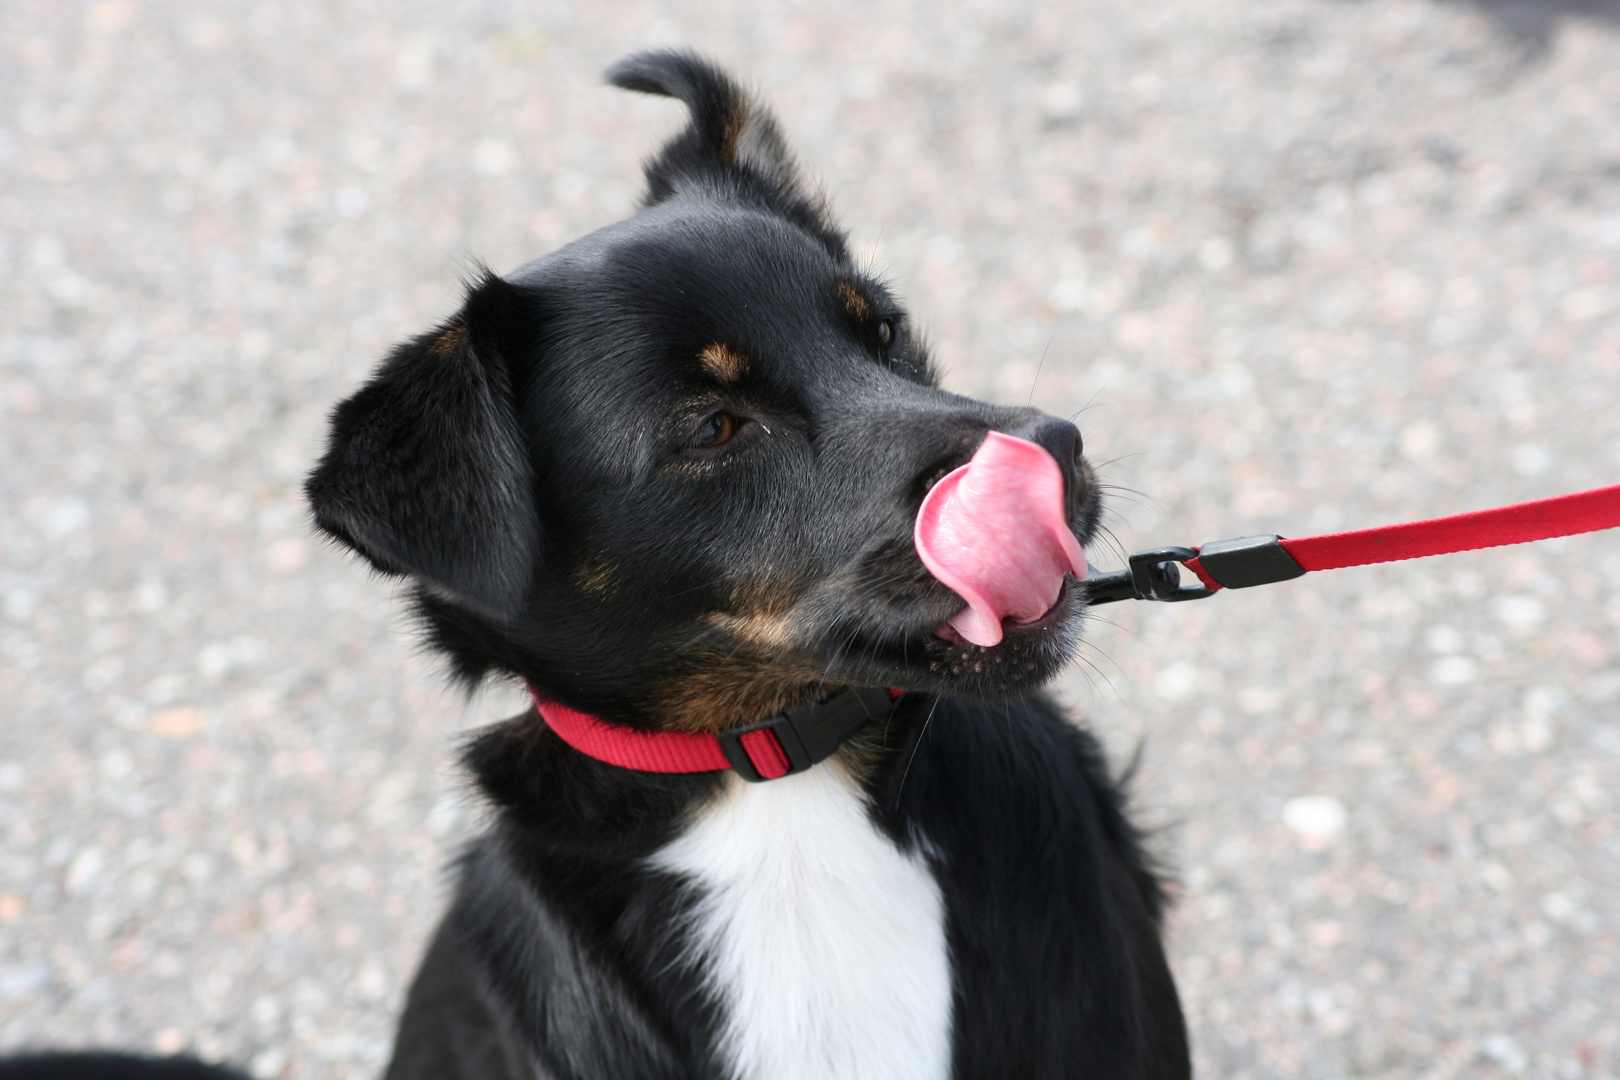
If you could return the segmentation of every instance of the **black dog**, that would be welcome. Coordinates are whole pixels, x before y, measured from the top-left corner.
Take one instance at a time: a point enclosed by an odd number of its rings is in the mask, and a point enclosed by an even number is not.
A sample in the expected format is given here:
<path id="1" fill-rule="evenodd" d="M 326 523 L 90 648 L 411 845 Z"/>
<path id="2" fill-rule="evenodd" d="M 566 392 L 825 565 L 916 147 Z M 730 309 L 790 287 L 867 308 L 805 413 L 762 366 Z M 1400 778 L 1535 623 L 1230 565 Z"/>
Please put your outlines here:
<path id="1" fill-rule="evenodd" d="M 1182 1077 L 1189 1071 L 1183 1021 L 1158 936 L 1162 897 L 1095 743 L 1031 690 L 1070 658 L 1083 596 L 1072 575 L 1052 609 L 979 646 L 944 628 L 964 603 L 921 563 L 912 533 L 924 495 L 998 431 L 1043 447 L 1060 466 L 1067 525 L 1084 542 L 1097 517 L 1097 494 L 1074 427 L 1027 409 L 997 408 L 941 391 L 895 297 L 852 264 L 843 235 L 798 175 L 772 118 L 715 68 L 688 54 L 633 56 L 609 73 L 615 85 L 684 100 L 692 121 L 650 164 L 644 210 L 503 278 L 485 274 L 450 322 L 397 348 L 368 383 L 334 411 L 329 446 L 306 486 L 318 526 L 387 573 L 411 576 L 429 638 L 469 684 L 491 674 L 526 679 L 544 706 L 480 734 L 466 759 L 499 814 L 497 827 L 465 855 L 457 897 L 412 988 L 389 1077 L 838 1078 Z M 580 731 L 712 747 L 746 776 L 793 774 L 756 785 L 723 771 L 656 772 L 616 765 Z M 738 730 L 761 725 L 777 738 L 764 755 Z"/>
<path id="2" fill-rule="evenodd" d="M 1014 617 L 959 595 L 928 571 L 927 507 L 991 447 L 1050 470 L 1048 523 L 1077 573 L 1098 509 L 1076 429 L 1028 409 L 1001 409 L 941 392 L 895 298 L 852 265 L 842 235 L 800 181 L 772 119 L 715 69 L 689 54 L 635 56 L 610 72 L 615 85 L 683 99 L 692 123 L 649 164 L 645 209 L 505 278 L 485 275 L 450 322 L 401 346 L 333 416 L 330 445 L 306 487 L 319 527 L 387 573 L 411 576 L 429 637 L 469 685 L 493 673 L 528 681 L 538 708 L 479 735 L 466 757 L 499 823 L 465 855 L 457 897 L 412 987 L 388 1076 L 393 1080 L 535 1080 L 1168 1078 L 1190 1074 L 1183 1022 L 1158 935 L 1163 898 L 1094 741 L 1031 691 L 1071 655 L 1082 586 L 1058 567 L 1039 603 Z M 191 1062 L 72 1054 L 0 1063 L 4 1078 L 235 1077 Z M 975 542 L 994 563 L 1010 535 Z"/>

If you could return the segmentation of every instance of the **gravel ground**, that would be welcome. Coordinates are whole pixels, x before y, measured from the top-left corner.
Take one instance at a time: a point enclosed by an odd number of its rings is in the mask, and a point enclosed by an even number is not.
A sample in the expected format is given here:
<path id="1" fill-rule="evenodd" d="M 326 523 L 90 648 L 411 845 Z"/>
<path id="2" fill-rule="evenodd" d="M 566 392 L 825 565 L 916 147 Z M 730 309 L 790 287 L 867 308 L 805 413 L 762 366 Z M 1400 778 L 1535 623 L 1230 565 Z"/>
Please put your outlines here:
<path id="1" fill-rule="evenodd" d="M 318 445 L 324 413 L 390 343 L 444 315 L 474 259 L 508 268 L 632 210 L 641 158 L 679 122 L 677 106 L 602 88 L 598 72 L 637 46 L 693 42 L 759 83 L 865 251 L 911 298 L 957 390 L 1074 413 L 1117 492 L 1113 530 L 1125 549 L 1270 531 L 1296 535 L 1470 509 L 1616 481 L 1620 466 L 1620 10 L 1614 4 L 1266 1 L 818 3 L 93 3 L 15 0 L 0 6 L 0 1035 L 0 1046 L 108 1044 L 198 1052 L 298 1080 L 364 1076 L 381 1067 L 406 980 L 443 900 L 443 865 L 479 815 L 452 766 L 457 734 L 513 705 L 506 688 L 465 705 L 416 650 L 392 589 L 311 540 L 295 487 Z M 1172 942 L 1205 1077 L 1620 1077 L 1620 533 L 1322 576 L 1193 605 L 1107 608 L 1064 694 L 1123 757 L 1140 744 L 1139 803 L 1182 883 Z"/>

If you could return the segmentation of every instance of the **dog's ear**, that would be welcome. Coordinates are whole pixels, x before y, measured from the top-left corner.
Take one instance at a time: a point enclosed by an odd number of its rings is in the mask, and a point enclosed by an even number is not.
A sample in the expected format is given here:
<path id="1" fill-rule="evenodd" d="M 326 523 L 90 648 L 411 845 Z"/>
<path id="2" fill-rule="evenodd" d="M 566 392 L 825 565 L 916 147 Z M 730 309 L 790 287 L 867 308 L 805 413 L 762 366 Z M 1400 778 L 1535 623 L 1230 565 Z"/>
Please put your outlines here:
<path id="1" fill-rule="evenodd" d="M 806 217 L 817 232 L 831 232 L 830 217 L 821 195 L 806 188 L 773 116 L 728 76 L 702 57 L 684 51 L 652 51 L 629 56 L 609 69 L 606 80 L 621 88 L 680 99 L 690 110 L 690 124 L 646 164 L 648 207 L 665 201 L 689 183 L 727 182 L 732 188 L 741 179 L 791 217 Z"/>
<path id="2" fill-rule="evenodd" d="M 515 416 L 512 362 L 526 336 L 529 341 L 540 316 L 535 298 L 486 271 L 470 288 L 462 311 L 444 326 L 397 347 L 366 384 L 333 410 L 326 451 L 304 485 L 318 527 L 387 573 L 413 576 L 434 590 L 485 615 L 507 619 L 523 601 L 538 557 L 540 530 L 533 493 L 533 469 Z"/>

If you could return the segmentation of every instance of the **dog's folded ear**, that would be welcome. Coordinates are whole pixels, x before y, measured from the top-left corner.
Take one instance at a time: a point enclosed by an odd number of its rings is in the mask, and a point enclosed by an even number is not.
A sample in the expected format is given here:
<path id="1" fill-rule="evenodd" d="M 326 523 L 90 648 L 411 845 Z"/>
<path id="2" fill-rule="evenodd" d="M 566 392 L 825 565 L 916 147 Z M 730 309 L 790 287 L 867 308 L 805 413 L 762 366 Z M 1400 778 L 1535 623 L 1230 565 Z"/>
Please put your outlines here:
<path id="1" fill-rule="evenodd" d="M 516 613 L 526 594 L 538 556 L 540 533 L 533 492 L 533 468 L 515 415 L 512 366 L 522 332 L 541 317 L 535 299 L 487 271 L 470 289 L 463 310 L 443 327 L 398 346 L 366 384 L 333 410 L 326 450 L 304 487 L 318 527 L 387 573 L 413 576 L 430 588 L 482 614 L 505 619 Z"/>
<path id="2" fill-rule="evenodd" d="M 831 232 L 829 216 L 819 192 L 808 192 L 772 114 L 717 67 L 694 53 L 679 51 L 652 51 L 629 56 L 609 69 L 606 80 L 621 88 L 680 99 L 690 110 L 690 125 L 645 165 L 649 189 L 645 204 L 652 206 L 667 200 L 689 183 L 745 182 L 770 199 L 778 211 L 803 220 L 818 233 Z"/>

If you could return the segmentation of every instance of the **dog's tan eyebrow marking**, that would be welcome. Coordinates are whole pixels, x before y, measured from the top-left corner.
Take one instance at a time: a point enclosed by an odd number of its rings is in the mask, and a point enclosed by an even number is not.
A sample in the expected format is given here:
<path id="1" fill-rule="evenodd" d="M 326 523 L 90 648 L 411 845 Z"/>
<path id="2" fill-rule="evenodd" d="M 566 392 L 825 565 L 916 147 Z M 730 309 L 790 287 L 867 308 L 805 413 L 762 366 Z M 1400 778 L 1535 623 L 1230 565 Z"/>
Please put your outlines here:
<path id="1" fill-rule="evenodd" d="M 699 355 L 699 363 L 707 373 L 724 382 L 734 382 L 746 372 L 748 364 L 747 359 L 724 343 L 717 342 L 709 345 Z"/>
<path id="2" fill-rule="evenodd" d="M 871 319 L 875 313 L 873 303 L 848 281 L 841 280 L 836 283 L 836 290 L 847 312 L 856 319 L 863 322 Z"/>

